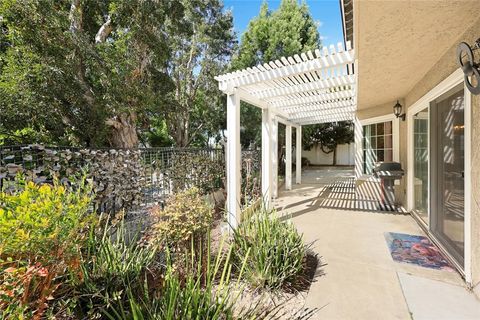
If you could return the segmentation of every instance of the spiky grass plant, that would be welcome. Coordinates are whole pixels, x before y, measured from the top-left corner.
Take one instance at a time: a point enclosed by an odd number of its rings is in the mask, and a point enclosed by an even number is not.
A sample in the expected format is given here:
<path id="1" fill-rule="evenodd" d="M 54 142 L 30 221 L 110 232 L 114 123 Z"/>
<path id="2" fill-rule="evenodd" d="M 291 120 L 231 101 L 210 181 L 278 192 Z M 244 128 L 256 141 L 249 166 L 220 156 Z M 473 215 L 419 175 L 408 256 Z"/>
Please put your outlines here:
<path id="1" fill-rule="evenodd" d="M 212 256 L 209 249 L 205 252 L 207 264 L 206 268 L 203 268 L 195 262 L 205 260 L 198 257 L 190 256 L 190 270 L 185 276 L 181 276 L 176 270 L 175 264 L 168 253 L 165 269 L 165 276 L 159 292 L 153 296 L 147 294 L 140 298 L 135 296 L 129 292 L 129 307 L 125 309 L 117 309 L 108 314 L 109 319 L 131 319 L 174 320 L 178 319 L 187 320 L 220 320 L 243 319 L 260 319 L 272 312 L 272 308 L 262 308 L 262 300 L 253 305 L 246 305 L 239 308 L 235 305 L 239 300 L 240 295 L 243 291 L 243 285 L 241 281 L 243 273 L 243 266 L 240 267 L 238 274 L 233 278 L 231 259 L 232 253 L 232 246 L 224 247 L 223 241 L 216 255 Z M 191 255 L 199 254 L 192 245 Z M 210 243 L 205 247 L 210 248 Z M 248 253 L 244 260 L 248 257 Z"/>
<path id="2" fill-rule="evenodd" d="M 84 316 L 92 318 L 108 314 L 112 309 L 121 308 L 128 303 L 127 291 L 133 294 L 143 294 L 144 286 L 148 276 L 151 275 L 158 256 L 156 247 L 137 244 L 138 236 L 130 234 L 123 220 L 115 227 L 106 223 L 102 232 L 97 233 L 91 232 L 85 256 L 81 264 L 81 274 L 74 288 L 79 306 L 78 311 Z"/>
<path id="3" fill-rule="evenodd" d="M 235 261 L 242 261 L 248 251 L 249 254 L 244 267 L 245 271 L 245 278 L 253 288 L 262 288 L 272 290 L 289 287 L 292 288 L 304 269 L 306 254 L 306 247 L 304 243 L 302 235 L 298 233 L 294 225 L 289 221 L 281 221 L 275 211 L 268 211 L 263 207 L 239 224 L 233 235 L 233 249 Z"/>

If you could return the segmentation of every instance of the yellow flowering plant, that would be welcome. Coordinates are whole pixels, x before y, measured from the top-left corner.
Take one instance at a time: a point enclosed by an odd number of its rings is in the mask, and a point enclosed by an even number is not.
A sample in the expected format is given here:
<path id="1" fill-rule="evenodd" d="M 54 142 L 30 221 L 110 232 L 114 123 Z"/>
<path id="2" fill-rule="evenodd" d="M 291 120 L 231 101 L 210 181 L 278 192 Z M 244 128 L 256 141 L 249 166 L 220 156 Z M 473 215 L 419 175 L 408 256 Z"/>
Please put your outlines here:
<path id="1" fill-rule="evenodd" d="M 16 182 L 16 191 L 12 192 L 0 191 L 0 318 L 14 318 L 23 317 L 36 319 L 41 317 L 47 307 L 48 301 L 52 300 L 54 292 L 60 285 L 62 276 L 68 273 L 79 273 L 79 265 L 81 254 L 80 250 L 87 237 L 86 230 L 95 217 L 90 211 L 92 197 L 91 186 L 83 179 L 74 184 L 76 188 L 64 186 L 57 181 L 52 185 L 45 184 L 39 185 L 32 182 L 26 182 L 18 178 Z"/>

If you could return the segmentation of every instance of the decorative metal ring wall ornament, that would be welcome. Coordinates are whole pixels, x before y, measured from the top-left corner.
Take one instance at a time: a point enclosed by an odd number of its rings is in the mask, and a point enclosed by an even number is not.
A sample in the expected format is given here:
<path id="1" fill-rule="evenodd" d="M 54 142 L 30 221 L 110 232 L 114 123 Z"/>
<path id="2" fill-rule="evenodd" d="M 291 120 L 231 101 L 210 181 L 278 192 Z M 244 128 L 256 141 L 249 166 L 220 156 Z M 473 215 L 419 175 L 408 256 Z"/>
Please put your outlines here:
<path id="1" fill-rule="evenodd" d="M 476 95 L 480 94 L 480 64 L 475 62 L 474 51 L 480 49 L 480 37 L 471 48 L 467 43 L 463 42 L 460 43 L 457 48 L 457 60 L 464 73 L 464 78 L 465 84 L 468 89 L 472 94 Z M 475 77 L 475 85 L 471 83 Z M 467 60 L 463 61 L 466 56 Z"/>

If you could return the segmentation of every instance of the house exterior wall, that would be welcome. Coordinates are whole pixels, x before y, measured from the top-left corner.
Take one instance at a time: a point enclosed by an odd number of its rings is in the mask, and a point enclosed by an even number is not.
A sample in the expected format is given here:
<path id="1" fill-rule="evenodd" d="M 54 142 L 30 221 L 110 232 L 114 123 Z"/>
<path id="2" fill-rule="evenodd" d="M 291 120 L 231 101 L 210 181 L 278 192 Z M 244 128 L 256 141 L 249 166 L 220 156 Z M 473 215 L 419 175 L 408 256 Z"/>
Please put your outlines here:
<path id="1" fill-rule="evenodd" d="M 480 123 L 480 96 L 471 95 L 471 135 L 472 139 L 471 146 L 471 194 L 470 198 L 471 206 L 471 247 L 470 251 L 471 257 L 471 278 L 474 291 L 480 298 L 480 164 Z M 476 39 L 480 38 L 480 17 L 476 22 L 454 41 L 449 48 L 434 65 L 428 72 L 424 74 L 420 81 L 411 84 L 411 89 L 405 97 L 399 97 L 400 102 L 404 107 L 404 112 L 428 92 L 434 88 L 442 81 L 458 69 L 456 58 L 456 50 L 459 42 L 464 41 L 470 44 L 474 43 Z M 357 117 L 360 120 L 368 119 L 393 113 L 393 106 L 396 101 L 392 101 L 382 105 L 372 106 L 358 105 Z M 399 160 L 403 168 L 409 170 L 407 160 L 408 141 L 407 143 L 407 121 L 399 121 Z M 406 177 L 396 187 L 396 197 L 399 202 L 406 205 L 407 190 L 407 180 Z"/>
<path id="2" fill-rule="evenodd" d="M 359 104 L 358 109 L 367 108 L 404 97 L 412 90 L 414 84 L 421 81 L 435 62 L 440 60 L 444 54 L 455 42 L 458 37 L 478 19 L 478 13 L 480 9 L 480 0 L 431 0 L 427 1 L 407 0 L 400 1 L 382 0 L 371 1 L 359 0 L 353 0 L 354 40 L 354 48 L 358 63 L 355 69 L 359 71 L 359 78 L 357 83 L 358 93 L 357 100 Z M 349 12 L 348 6 L 343 12 Z"/>
<path id="3" fill-rule="evenodd" d="M 480 126 L 480 96 L 472 95 L 471 104 L 471 109 L 472 129 L 471 134 L 472 138 L 471 151 L 471 211 L 471 241 L 472 283 L 477 296 L 480 296 L 480 191 L 480 156 Z M 404 105 L 408 108 L 429 91 L 459 68 L 456 62 L 456 49 L 459 42 L 464 41 L 471 44 L 480 37 L 480 18 L 467 31 L 456 40 L 442 57 L 424 76 L 420 81 L 413 86 L 411 91 L 407 95 L 404 100 Z M 402 165 L 407 162 L 406 124 L 405 123 L 400 126 L 400 153 L 402 161 Z"/>
<path id="4" fill-rule="evenodd" d="M 312 165 L 333 165 L 333 152 L 327 154 L 322 151 L 320 147 L 314 147 L 309 150 L 302 150 L 302 157 L 306 158 L 310 163 Z M 354 143 L 351 144 L 345 144 L 337 146 L 337 165 L 354 165 Z"/>

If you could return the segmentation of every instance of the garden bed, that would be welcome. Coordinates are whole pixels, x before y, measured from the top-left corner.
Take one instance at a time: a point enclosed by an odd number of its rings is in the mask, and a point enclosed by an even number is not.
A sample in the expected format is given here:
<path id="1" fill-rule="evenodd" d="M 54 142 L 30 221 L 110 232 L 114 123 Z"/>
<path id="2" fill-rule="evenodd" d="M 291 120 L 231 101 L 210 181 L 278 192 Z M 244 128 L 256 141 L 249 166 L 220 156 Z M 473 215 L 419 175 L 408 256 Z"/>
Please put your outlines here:
<path id="1" fill-rule="evenodd" d="M 310 319 L 318 311 L 315 309 L 310 309 L 305 306 L 311 284 L 315 279 L 316 272 L 319 262 L 318 257 L 314 254 L 309 252 L 307 255 L 306 264 L 306 268 L 302 276 L 303 280 L 299 283 L 297 288 L 294 290 L 271 292 L 267 290 L 256 290 L 248 288 L 240 293 L 239 300 L 236 306 L 240 310 L 245 306 L 263 303 L 264 308 L 274 311 L 272 313 L 276 314 L 275 319 L 283 320 Z"/>
<path id="2" fill-rule="evenodd" d="M 238 298 L 235 307 L 238 314 L 244 309 L 253 305 L 262 305 L 263 310 L 268 310 L 269 315 L 266 319 L 309 319 L 316 313 L 316 309 L 310 309 L 305 307 L 306 300 L 312 283 L 317 275 L 317 269 L 319 265 L 319 259 L 314 252 L 307 248 L 304 260 L 304 264 L 300 274 L 296 278 L 294 282 L 282 287 L 272 290 L 265 288 L 258 288 L 252 287 L 247 281 L 242 280 L 243 284 L 242 288 L 238 293 Z M 212 224 L 211 235 L 211 251 L 216 253 L 222 241 L 228 241 L 229 235 L 226 231 L 228 226 L 219 219 Z M 262 201 L 259 199 L 242 213 L 242 221 L 248 219 L 262 211 Z"/>
<path id="3" fill-rule="evenodd" d="M 221 233 L 222 215 L 216 215 L 212 205 L 197 188 L 187 189 L 172 196 L 163 208 L 158 206 L 146 207 L 139 211 L 109 216 L 90 211 L 94 195 L 92 184 L 84 179 L 71 186 L 57 181 L 51 184 L 37 185 L 33 182 L 15 181 L 16 188 L 0 194 L 0 319 L 38 319 L 53 317 L 60 319 L 199 319 L 211 320 L 238 319 L 307 319 L 313 311 L 304 309 L 305 299 L 316 268 L 317 258 L 309 254 L 302 237 L 291 223 L 280 220 L 276 213 L 267 211 L 260 207 L 252 208 L 228 239 Z"/>

